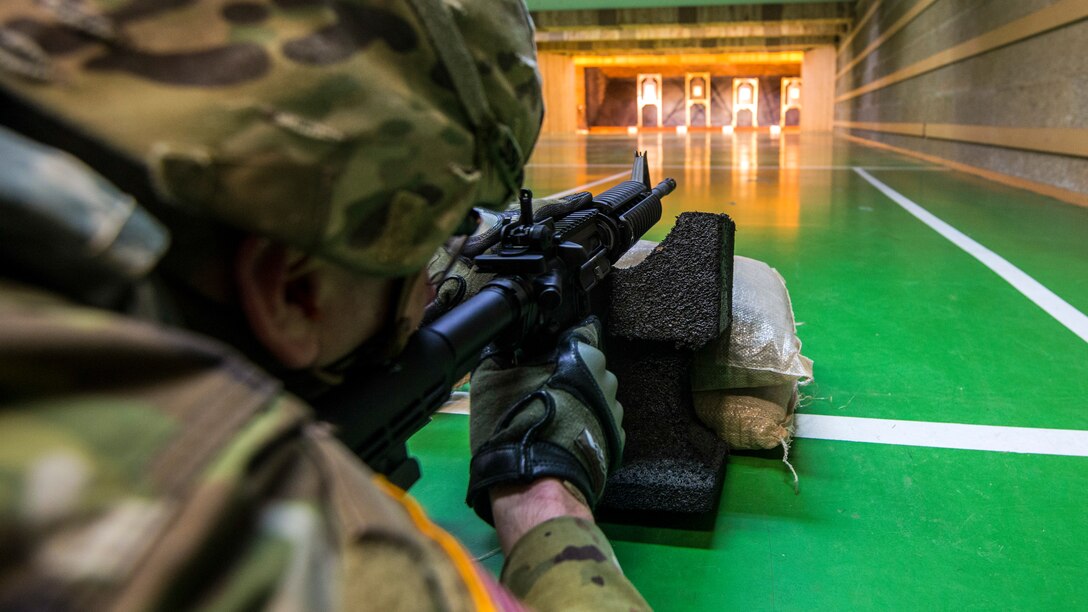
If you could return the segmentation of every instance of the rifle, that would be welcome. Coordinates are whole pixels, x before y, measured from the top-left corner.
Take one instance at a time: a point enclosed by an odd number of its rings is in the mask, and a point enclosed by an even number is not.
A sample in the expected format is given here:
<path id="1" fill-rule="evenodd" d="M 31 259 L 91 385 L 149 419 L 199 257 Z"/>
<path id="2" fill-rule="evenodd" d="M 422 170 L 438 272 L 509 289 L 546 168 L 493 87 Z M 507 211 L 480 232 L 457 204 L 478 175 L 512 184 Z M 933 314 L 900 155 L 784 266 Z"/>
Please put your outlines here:
<path id="1" fill-rule="evenodd" d="M 580 193 L 568 197 L 559 205 L 549 205 L 534 213 L 530 190 L 520 190 L 520 214 L 503 216 L 497 245 L 473 259 L 476 271 L 497 275 L 475 295 L 415 332 L 395 361 L 353 377 L 318 400 L 315 405 L 319 418 L 335 425 L 338 437 L 371 467 L 405 490 L 420 477 L 419 462 L 407 454 L 406 442 L 448 398 L 453 385 L 477 366 L 489 345 L 518 354 L 534 354 L 555 343 L 555 335 L 601 309 L 602 283 L 618 260 L 662 217 L 661 199 L 676 189 L 671 177 L 651 188 L 646 156 L 636 152 L 630 179 L 599 194 Z"/>

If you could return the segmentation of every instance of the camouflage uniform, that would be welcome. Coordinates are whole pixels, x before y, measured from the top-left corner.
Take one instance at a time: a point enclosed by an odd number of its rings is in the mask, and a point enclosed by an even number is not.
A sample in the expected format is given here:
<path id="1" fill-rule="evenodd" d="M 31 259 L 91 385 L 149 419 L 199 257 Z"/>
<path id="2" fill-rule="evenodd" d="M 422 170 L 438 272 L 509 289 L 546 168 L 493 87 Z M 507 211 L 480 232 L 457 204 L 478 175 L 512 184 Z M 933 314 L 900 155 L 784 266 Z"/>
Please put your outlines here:
<path id="1" fill-rule="evenodd" d="M 149 275 L 168 246 L 168 232 L 131 199 L 77 161 L 3 131 L 0 136 L 5 164 L 0 183 L 0 464 L 0 609 L 96 608 L 458 609 L 514 608 L 517 604 L 478 567 L 452 538 L 430 523 L 411 499 L 383 482 L 340 445 L 280 383 L 217 341 L 161 324 Z M 507 198 L 540 124 L 539 89 L 524 13 L 484 3 L 449 2 L 457 24 L 491 19 L 502 26 L 478 33 L 463 27 L 482 86 L 494 108 L 524 108 L 495 121 L 463 100 L 460 81 L 439 63 L 415 12 L 399 2 L 343 3 L 330 9 L 310 0 L 209 2 L 41 0 L 0 5 L 0 85 L 149 168 L 162 199 L 248 231 L 277 239 L 361 272 L 394 275 L 417 270 L 473 203 L 498 204 Z M 537 608 L 627 609 L 646 605 L 623 577 L 600 530 L 575 519 L 557 519 L 536 527 L 517 544 L 504 571 L 504 583 L 526 603 Z M 151 26 L 166 20 L 174 25 L 167 35 Z"/>

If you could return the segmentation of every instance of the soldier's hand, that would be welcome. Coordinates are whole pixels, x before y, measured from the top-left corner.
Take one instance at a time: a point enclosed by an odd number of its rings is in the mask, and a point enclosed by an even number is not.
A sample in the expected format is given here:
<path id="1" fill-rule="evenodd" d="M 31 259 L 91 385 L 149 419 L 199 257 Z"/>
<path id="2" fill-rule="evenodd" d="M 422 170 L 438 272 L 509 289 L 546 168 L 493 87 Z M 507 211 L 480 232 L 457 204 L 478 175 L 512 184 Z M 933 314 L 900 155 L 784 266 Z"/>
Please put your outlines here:
<path id="1" fill-rule="evenodd" d="M 601 324 L 595 316 L 561 335 L 557 349 L 545 362 L 506 368 L 497 357 L 485 360 L 472 375 L 470 436 L 473 455 L 467 501 L 483 519 L 491 521 L 489 489 L 496 485 L 529 483 L 543 477 L 558 478 L 576 487 L 591 508 L 600 500 L 609 473 L 619 465 L 623 452 L 622 407 L 616 400 L 617 378 L 606 369 L 604 354 L 599 349 L 602 336 Z"/>

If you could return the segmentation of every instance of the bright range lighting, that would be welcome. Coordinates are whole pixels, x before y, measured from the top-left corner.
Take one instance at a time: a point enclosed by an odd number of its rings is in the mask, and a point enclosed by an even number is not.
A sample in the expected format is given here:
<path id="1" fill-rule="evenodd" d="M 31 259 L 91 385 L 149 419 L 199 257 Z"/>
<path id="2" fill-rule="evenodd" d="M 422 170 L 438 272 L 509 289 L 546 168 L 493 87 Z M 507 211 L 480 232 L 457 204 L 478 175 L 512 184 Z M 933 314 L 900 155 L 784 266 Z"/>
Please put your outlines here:
<path id="1" fill-rule="evenodd" d="M 800 98 L 800 88 L 796 85 L 791 85 L 788 89 L 788 95 L 791 100 L 796 100 Z"/>
<path id="2" fill-rule="evenodd" d="M 676 132 L 677 134 L 682 135 L 687 134 L 688 130 L 687 126 L 680 125 L 682 126 L 676 126 Z"/>
<path id="3" fill-rule="evenodd" d="M 740 87 L 738 91 L 738 98 L 740 102 L 746 104 L 751 102 L 752 98 L 752 90 L 750 85 L 745 84 Z"/>
<path id="4" fill-rule="evenodd" d="M 642 85 L 643 102 L 649 103 L 657 101 L 658 97 L 658 91 L 656 81 L 653 79 L 644 79 Z"/>
<path id="5" fill-rule="evenodd" d="M 637 126 L 628 126 L 627 131 L 628 135 L 637 135 L 639 131 Z"/>
<path id="6" fill-rule="evenodd" d="M 702 85 L 697 83 L 697 84 L 693 85 L 692 90 L 692 98 L 703 98 L 703 89 Z"/>
<path id="7" fill-rule="evenodd" d="M 778 125 L 771 125 L 770 128 L 770 132 L 772 136 L 779 136 L 781 133 L 781 127 Z"/>

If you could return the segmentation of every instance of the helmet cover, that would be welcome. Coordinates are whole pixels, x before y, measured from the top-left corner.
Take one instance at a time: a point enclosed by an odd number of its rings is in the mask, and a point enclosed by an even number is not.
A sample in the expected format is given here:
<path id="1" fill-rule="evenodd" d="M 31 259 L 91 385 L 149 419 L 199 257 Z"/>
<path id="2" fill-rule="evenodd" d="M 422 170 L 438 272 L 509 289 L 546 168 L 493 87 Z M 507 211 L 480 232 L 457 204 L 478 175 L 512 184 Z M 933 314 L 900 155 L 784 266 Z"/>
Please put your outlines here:
<path id="1" fill-rule="evenodd" d="M 0 86 L 79 127 L 96 139 L 146 164 L 162 197 L 243 230 L 274 239 L 364 273 L 399 277 L 420 269 L 475 205 L 503 207 L 520 183 L 521 166 L 536 141 L 543 112 L 531 22 L 520 0 L 16 0 L 0 4 Z M 465 83 L 477 88 L 487 121 L 465 99 Z M 451 68 L 450 54 L 467 59 Z"/>

